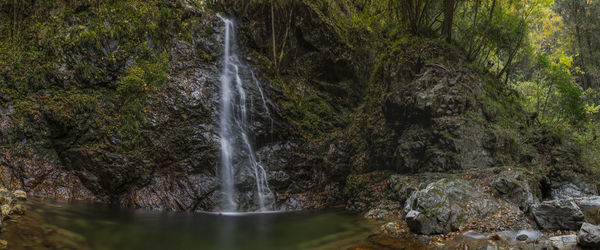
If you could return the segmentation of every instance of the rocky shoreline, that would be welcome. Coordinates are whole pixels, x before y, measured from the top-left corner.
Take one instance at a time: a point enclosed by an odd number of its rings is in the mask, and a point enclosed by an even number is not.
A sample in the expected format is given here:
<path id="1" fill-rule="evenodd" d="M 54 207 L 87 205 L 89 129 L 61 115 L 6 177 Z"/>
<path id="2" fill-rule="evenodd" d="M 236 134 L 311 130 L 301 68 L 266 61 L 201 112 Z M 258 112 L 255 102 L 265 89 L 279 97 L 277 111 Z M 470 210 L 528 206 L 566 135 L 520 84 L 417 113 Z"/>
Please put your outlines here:
<path id="1" fill-rule="evenodd" d="M 388 178 L 383 192 L 378 193 L 381 202 L 365 213 L 364 217 L 384 222 L 378 232 L 386 237 L 404 240 L 411 239 L 425 244 L 427 248 L 440 249 L 501 249 L 506 248 L 529 249 L 596 249 L 600 247 L 600 226 L 597 225 L 600 218 L 600 197 L 594 186 L 581 181 L 552 183 L 546 187 L 533 186 L 525 169 L 497 168 L 484 171 L 463 172 L 459 174 L 431 175 L 424 179 L 395 176 Z"/>
<path id="2" fill-rule="evenodd" d="M 19 190 L 12 192 L 4 188 L 0 188 L 1 215 L 0 222 L 0 249 L 56 249 L 75 250 L 88 249 L 87 239 L 73 232 L 62 229 L 54 226 L 46 225 L 42 216 L 32 211 L 28 211 L 26 203 L 28 198 L 26 192 Z"/>

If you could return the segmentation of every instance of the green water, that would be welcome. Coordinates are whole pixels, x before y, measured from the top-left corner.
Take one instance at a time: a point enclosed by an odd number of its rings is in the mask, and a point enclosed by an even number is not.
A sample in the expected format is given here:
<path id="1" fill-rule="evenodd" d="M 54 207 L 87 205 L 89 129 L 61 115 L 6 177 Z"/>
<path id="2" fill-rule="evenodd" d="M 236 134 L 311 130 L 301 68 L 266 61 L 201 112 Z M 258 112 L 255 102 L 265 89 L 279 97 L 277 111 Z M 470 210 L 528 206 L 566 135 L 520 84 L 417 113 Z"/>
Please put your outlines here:
<path id="1" fill-rule="evenodd" d="M 98 204 L 84 203 L 50 203 L 30 202 L 30 209 L 42 215 L 46 223 L 78 233 L 87 239 L 92 249 L 258 249 L 343 249 L 362 242 L 374 231 L 375 225 L 355 215 L 340 211 L 308 212 L 295 212 L 260 214 L 225 215 L 194 213 L 170 213 L 139 210 L 127 210 Z"/>

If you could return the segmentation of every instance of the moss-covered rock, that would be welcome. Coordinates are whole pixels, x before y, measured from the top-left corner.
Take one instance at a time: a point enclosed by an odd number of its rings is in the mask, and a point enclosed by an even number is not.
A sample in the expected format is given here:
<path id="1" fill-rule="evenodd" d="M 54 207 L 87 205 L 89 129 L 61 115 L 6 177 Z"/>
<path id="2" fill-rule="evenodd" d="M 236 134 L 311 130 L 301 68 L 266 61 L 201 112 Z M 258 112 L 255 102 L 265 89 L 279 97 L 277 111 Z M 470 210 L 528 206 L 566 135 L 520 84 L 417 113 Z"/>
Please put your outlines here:
<path id="1" fill-rule="evenodd" d="M 404 210 L 405 218 L 411 231 L 422 234 L 442 234 L 456 231 L 475 220 L 482 219 L 493 214 L 499 207 L 497 202 L 486 195 L 474 184 L 464 180 L 456 179 L 442 179 L 430 184 L 424 189 L 414 192 L 407 201 Z"/>

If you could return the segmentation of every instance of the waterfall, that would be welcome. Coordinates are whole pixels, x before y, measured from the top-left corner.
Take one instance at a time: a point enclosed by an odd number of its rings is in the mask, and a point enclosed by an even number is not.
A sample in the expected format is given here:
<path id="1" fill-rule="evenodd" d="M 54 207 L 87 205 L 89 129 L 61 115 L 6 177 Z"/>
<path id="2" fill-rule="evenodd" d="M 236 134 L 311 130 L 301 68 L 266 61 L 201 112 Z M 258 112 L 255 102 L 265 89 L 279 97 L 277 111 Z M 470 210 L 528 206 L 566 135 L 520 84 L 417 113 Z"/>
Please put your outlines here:
<path id="1" fill-rule="evenodd" d="M 259 82 L 256 78 L 253 71 L 251 71 L 251 74 L 253 81 L 257 87 L 258 89 L 262 100 L 263 108 L 269 118 L 270 122 L 270 131 L 269 131 L 272 136 L 273 133 L 273 120 L 271 116 L 269 108 L 268 108 L 266 100 L 262 89 L 260 86 Z"/>
<path id="2" fill-rule="evenodd" d="M 273 192 L 269 189 L 266 172 L 263 167 L 257 160 L 250 139 L 251 132 L 248 127 L 247 95 L 246 88 L 253 87 L 243 79 L 247 78 L 248 68 L 241 63 L 234 48 L 235 34 L 233 21 L 218 15 L 224 23 L 224 41 L 223 66 L 220 78 L 221 88 L 219 127 L 220 149 L 219 175 L 221 179 L 221 185 L 222 199 L 221 210 L 228 212 L 238 211 L 240 205 L 238 201 L 239 195 L 236 190 L 236 183 L 241 180 L 240 173 L 250 172 L 256 185 L 253 195 L 255 204 L 259 211 L 264 211 L 272 209 L 274 200 Z M 270 114 L 267 107 L 263 92 L 256 80 L 252 71 L 252 79 L 258 88 L 268 116 Z"/>

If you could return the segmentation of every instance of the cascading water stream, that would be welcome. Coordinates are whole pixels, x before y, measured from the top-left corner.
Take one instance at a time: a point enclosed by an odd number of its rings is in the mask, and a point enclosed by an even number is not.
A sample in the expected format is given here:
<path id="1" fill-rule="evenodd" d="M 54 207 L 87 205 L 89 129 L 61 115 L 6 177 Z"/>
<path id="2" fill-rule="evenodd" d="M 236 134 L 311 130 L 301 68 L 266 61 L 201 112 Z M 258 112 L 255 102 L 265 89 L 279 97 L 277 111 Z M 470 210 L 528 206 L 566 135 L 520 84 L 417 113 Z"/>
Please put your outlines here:
<path id="1" fill-rule="evenodd" d="M 270 132 L 271 136 L 273 132 L 273 120 L 271 117 L 270 111 L 267 105 L 267 103 L 262 89 L 260 86 L 259 82 L 256 78 L 253 71 L 251 71 L 251 75 L 253 80 L 257 87 L 261 96 L 263 107 L 266 113 L 270 120 Z"/>
<path id="2" fill-rule="evenodd" d="M 223 197 L 221 209 L 226 212 L 234 212 L 239 210 L 236 193 L 236 181 L 240 178 L 236 174 L 248 170 L 252 173 L 256 186 L 254 200 L 259 211 L 266 211 L 272 209 L 274 197 L 268 185 L 267 174 L 263 167 L 257 160 L 249 137 L 248 118 L 248 111 L 246 105 L 246 88 L 252 86 L 245 86 L 242 71 L 248 71 L 240 61 L 234 49 L 235 35 L 233 21 L 218 15 L 224 23 L 225 34 L 224 39 L 223 68 L 220 78 L 221 84 L 221 97 L 219 127 L 220 147 L 220 166 L 221 190 Z M 263 92 L 256 80 L 252 71 L 252 79 L 259 89 L 267 115 L 270 115 L 266 103 Z"/>

